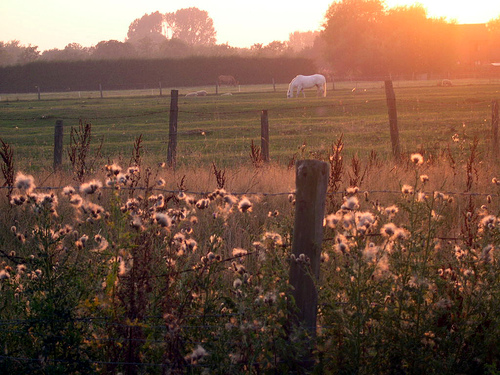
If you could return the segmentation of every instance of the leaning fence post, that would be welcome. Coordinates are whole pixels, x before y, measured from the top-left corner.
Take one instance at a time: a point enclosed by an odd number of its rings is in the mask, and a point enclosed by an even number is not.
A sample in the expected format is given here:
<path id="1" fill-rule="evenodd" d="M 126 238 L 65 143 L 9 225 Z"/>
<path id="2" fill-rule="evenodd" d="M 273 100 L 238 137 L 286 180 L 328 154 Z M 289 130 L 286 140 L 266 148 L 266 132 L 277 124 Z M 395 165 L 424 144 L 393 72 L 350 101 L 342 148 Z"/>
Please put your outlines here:
<path id="1" fill-rule="evenodd" d="M 498 141 L 498 137 L 499 115 L 499 111 L 498 100 L 493 100 L 492 103 L 492 121 L 493 143 L 493 155 L 496 159 L 498 156 L 498 150 L 499 146 Z"/>
<path id="2" fill-rule="evenodd" d="M 171 90 L 171 103 L 170 107 L 169 130 L 169 138 L 167 159 L 167 163 L 169 167 L 176 168 L 176 158 L 177 136 L 177 130 L 178 108 L 178 90 Z"/>
<path id="3" fill-rule="evenodd" d="M 60 170 L 62 165 L 63 143 L 63 120 L 56 120 L 54 138 L 54 171 Z"/>
<path id="4" fill-rule="evenodd" d="M 297 323 L 302 324 L 314 339 L 316 335 L 317 301 L 318 300 L 316 286 L 320 271 L 320 261 L 323 236 L 323 226 L 327 185 L 329 177 L 329 168 L 326 162 L 315 160 L 301 160 L 296 163 L 296 191 L 294 229 L 292 247 L 292 259 L 289 278 L 290 284 L 293 288 L 292 292 L 295 302 Z"/>
<path id="5" fill-rule="evenodd" d="M 261 115 L 261 153 L 262 159 L 265 163 L 269 161 L 269 129 L 268 114 L 268 110 L 262 110 Z"/>
<path id="6" fill-rule="evenodd" d="M 398 129 L 397 118 L 396 99 L 393 87 L 393 84 L 391 80 L 385 80 L 385 88 L 387 104 L 388 108 L 389 120 L 390 131 L 393 155 L 397 161 L 400 157 L 400 151 L 399 134 Z"/>

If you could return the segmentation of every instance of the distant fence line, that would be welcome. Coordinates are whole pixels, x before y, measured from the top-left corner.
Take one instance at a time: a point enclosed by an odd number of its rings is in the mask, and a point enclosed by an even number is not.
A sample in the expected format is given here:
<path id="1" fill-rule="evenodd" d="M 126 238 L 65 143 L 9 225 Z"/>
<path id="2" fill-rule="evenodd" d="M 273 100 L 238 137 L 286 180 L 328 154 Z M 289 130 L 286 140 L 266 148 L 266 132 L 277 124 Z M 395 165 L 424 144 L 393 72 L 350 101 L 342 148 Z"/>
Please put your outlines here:
<path id="1" fill-rule="evenodd" d="M 177 155 L 178 117 L 179 113 L 204 114 L 208 112 L 190 111 L 185 111 L 178 108 L 178 102 L 179 90 L 171 90 L 170 98 L 171 98 L 170 108 L 168 110 L 152 111 L 139 114 L 115 116 L 99 117 L 102 119 L 113 119 L 138 117 L 169 113 L 169 138 L 167 154 L 167 162 L 169 166 L 175 169 Z M 389 80 L 384 82 L 385 88 L 386 100 L 388 111 L 390 136 L 393 156 L 396 160 L 400 158 L 401 150 L 399 140 L 399 135 L 396 104 L 396 98 L 392 81 Z M 236 111 L 214 112 L 220 114 L 260 113 L 261 127 L 261 142 L 260 153 L 261 161 L 266 162 L 270 161 L 269 150 L 270 141 L 269 138 L 269 122 L 268 117 L 269 109 L 263 109 L 259 111 L 255 110 Z M 63 120 L 66 119 L 76 120 L 77 118 L 61 116 L 56 120 L 54 151 L 54 169 L 56 170 L 60 168 L 62 164 L 62 158 Z M 497 157 L 499 148 L 498 131 L 499 116 L 498 113 L 498 100 L 491 101 L 492 115 L 492 140 L 493 154 Z M 337 107 L 345 109 L 348 106 L 361 105 L 357 104 L 332 103 L 328 104 L 309 105 L 307 108 L 323 108 L 328 107 L 332 108 Z M 482 102 L 467 103 L 467 105 L 475 106 L 487 104 L 489 101 L 480 101 Z M 365 102 L 371 104 L 384 101 L 382 98 Z M 299 107 L 287 107 L 288 110 L 304 109 L 304 105 Z M 437 104 L 433 102 L 419 100 L 418 103 Z M 21 119 L 11 119 L 11 121 L 21 121 Z M 403 101 L 401 103 L 407 103 L 410 101 Z"/>
<path id="2" fill-rule="evenodd" d="M 163 110 L 145 112 L 125 115 L 102 116 L 96 117 L 81 117 L 44 115 L 37 117 L 14 118 L 14 117 L 3 119 L 6 121 L 28 121 L 36 119 L 41 119 L 56 118 L 60 120 L 70 120 L 93 119 L 97 120 L 102 119 L 120 119 L 144 117 L 169 113 L 171 109 L 161 109 Z M 382 103 L 386 101 L 386 99 L 375 99 L 360 103 L 335 103 L 311 105 L 312 104 L 305 105 L 286 107 L 286 110 L 297 110 L 321 108 L 351 108 L 376 103 Z M 233 111 L 216 111 L 212 112 L 202 111 L 192 111 L 179 108 L 178 113 L 195 114 L 206 114 L 233 115 L 253 113 L 260 114 L 261 110 L 257 109 L 253 109 Z M 449 103 L 441 103 L 432 101 L 399 99 L 396 101 L 400 104 L 431 104 L 436 107 L 440 106 L 444 107 L 449 105 Z M 466 107 L 478 107 L 492 103 L 488 100 L 466 103 Z M 277 107 L 269 107 L 268 111 L 272 111 L 275 109 L 279 109 Z M 280 110 L 284 111 L 284 108 L 280 106 Z"/>
<path id="3" fill-rule="evenodd" d="M 95 84 L 95 89 L 70 90 L 66 91 L 62 90 L 56 91 L 50 90 L 44 91 L 42 86 L 38 85 L 34 86 L 35 91 L 27 92 L 6 92 L 0 93 L 0 101 L 9 101 L 11 97 L 35 97 L 39 100 L 47 99 L 68 98 L 80 99 L 87 98 L 117 98 L 125 96 L 157 96 L 161 97 L 166 96 L 164 92 L 169 89 L 165 82 L 158 81 L 156 85 L 152 84 L 143 84 L 135 85 L 135 89 L 128 85 L 124 85 L 121 87 L 114 85 L 110 88 L 106 88 L 106 85 L 102 83 Z M 347 77 L 337 77 L 334 79 L 327 79 L 327 86 L 329 90 L 346 90 L 359 91 L 364 88 L 370 89 L 383 87 L 384 82 L 388 79 L 385 75 L 378 77 L 361 77 L 356 79 Z M 277 84 L 281 87 L 288 86 L 288 81 L 279 83 L 273 78 L 268 82 L 254 83 L 256 84 L 246 83 L 237 87 L 229 86 L 222 86 L 217 83 L 215 79 L 213 84 L 201 84 L 190 87 L 189 86 L 183 87 L 184 92 L 197 87 L 213 87 L 213 94 L 220 95 L 220 91 L 224 89 L 232 89 L 228 91 L 236 89 L 240 92 L 241 88 L 245 88 L 258 86 L 263 88 L 263 91 L 270 92 L 277 92 Z M 395 87 L 401 88 L 406 87 L 419 87 L 423 86 L 434 87 L 440 86 L 441 78 L 436 78 L 424 80 L 412 79 L 408 80 L 404 79 L 397 79 L 392 78 Z M 500 82 L 500 77 L 480 78 L 467 77 L 458 77 L 455 79 L 466 81 L 473 80 L 483 84 L 496 84 Z M 135 91 L 136 95 L 126 94 Z M 178 85 L 169 87 L 180 87 Z M 411 81 L 411 85 L 406 83 Z"/>

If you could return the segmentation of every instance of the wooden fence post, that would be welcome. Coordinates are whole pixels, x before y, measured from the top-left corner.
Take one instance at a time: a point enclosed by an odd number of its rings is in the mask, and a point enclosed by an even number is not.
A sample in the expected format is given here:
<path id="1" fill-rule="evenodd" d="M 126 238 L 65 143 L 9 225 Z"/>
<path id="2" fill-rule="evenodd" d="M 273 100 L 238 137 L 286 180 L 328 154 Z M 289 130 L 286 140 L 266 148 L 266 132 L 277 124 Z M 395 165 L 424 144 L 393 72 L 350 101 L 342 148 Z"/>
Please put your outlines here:
<path id="1" fill-rule="evenodd" d="M 63 143 L 63 120 L 56 120 L 54 138 L 54 166 L 53 164 L 54 171 L 60 170 L 62 165 Z"/>
<path id="2" fill-rule="evenodd" d="M 388 109 L 390 130 L 392 148 L 392 152 L 395 159 L 399 160 L 400 156 L 400 152 L 399 133 L 398 129 L 397 118 L 396 99 L 393 87 L 393 84 L 391 80 L 385 80 L 385 87 L 386 97 Z"/>
<path id="3" fill-rule="evenodd" d="M 160 80 L 159 82 L 159 95 L 161 98 L 162 94 L 162 84 Z"/>
<path id="4" fill-rule="evenodd" d="M 499 115 L 499 111 L 498 100 L 493 100 L 492 103 L 492 120 L 493 142 L 493 155 L 496 159 L 498 156 L 499 146 L 498 141 L 498 137 Z"/>
<path id="5" fill-rule="evenodd" d="M 269 129 L 268 114 L 268 110 L 262 110 L 261 115 L 261 156 L 263 161 L 265 162 L 269 162 Z"/>
<path id="6" fill-rule="evenodd" d="M 273 86 L 273 91 L 276 92 L 276 85 L 274 77 L 272 80 Z"/>
<path id="7" fill-rule="evenodd" d="M 293 289 L 292 294 L 294 298 L 297 310 L 297 323 L 302 323 L 314 339 L 316 335 L 317 297 L 316 283 L 319 278 L 321 252 L 323 237 L 323 224 L 325 212 L 325 202 L 329 171 L 328 164 L 322 161 L 314 160 L 301 160 L 296 162 L 296 190 L 295 213 L 292 252 L 295 259 L 291 261 L 289 280 Z"/>
<path id="8" fill-rule="evenodd" d="M 103 98 L 103 94 L 102 85 L 103 84 L 99 83 L 99 88 L 101 100 Z"/>
<path id="9" fill-rule="evenodd" d="M 215 87 L 216 95 L 218 95 L 219 91 L 219 85 L 217 81 Z"/>
<path id="10" fill-rule="evenodd" d="M 37 90 L 37 94 L 38 100 L 41 100 L 41 91 L 39 86 L 36 86 Z"/>
<path id="11" fill-rule="evenodd" d="M 169 128 L 169 138 L 167 159 L 167 163 L 169 167 L 176 168 L 176 158 L 177 136 L 177 130 L 178 108 L 178 90 L 171 90 L 171 103 L 170 107 Z"/>

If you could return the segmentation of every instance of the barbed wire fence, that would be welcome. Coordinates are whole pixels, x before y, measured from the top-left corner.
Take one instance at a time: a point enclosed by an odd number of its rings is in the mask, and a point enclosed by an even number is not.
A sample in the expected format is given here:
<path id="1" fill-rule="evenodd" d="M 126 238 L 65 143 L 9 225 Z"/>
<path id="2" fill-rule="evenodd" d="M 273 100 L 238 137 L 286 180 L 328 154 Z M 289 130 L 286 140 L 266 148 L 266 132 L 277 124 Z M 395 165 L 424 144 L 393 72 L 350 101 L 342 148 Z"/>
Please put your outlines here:
<path id="1" fill-rule="evenodd" d="M 12 319 L 6 319 L 0 320 L 0 335 L 15 335 L 21 340 L 29 340 L 31 336 L 30 328 L 34 326 L 42 327 L 48 324 L 63 323 L 70 323 L 86 324 L 100 327 L 95 332 L 106 331 L 108 326 L 124 330 L 131 329 L 139 325 L 148 332 L 148 337 L 129 337 L 125 335 L 112 335 L 108 334 L 101 336 L 95 334 L 89 335 L 83 335 L 86 345 L 95 346 L 111 344 L 124 346 L 128 343 L 161 345 L 167 342 L 167 327 L 162 316 L 146 316 L 140 321 L 129 322 L 112 318 L 108 316 L 86 316 L 78 318 L 46 318 L 34 320 Z M 117 367 L 131 366 L 141 370 L 154 369 L 163 370 L 168 369 L 170 365 L 157 361 L 153 362 L 146 359 L 140 362 L 133 362 L 125 360 L 98 360 L 94 358 L 78 359 L 71 359 L 48 356 L 29 357 L 7 352 L 0 354 L 0 361 L 13 361 L 19 363 L 30 363 L 44 367 L 47 363 L 66 365 L 118 366 Z M 192 331 L 203 329 L 212 332 L 225 329 L 225 322 L 238 314 L 219 314 L 212 316 L 215 321 L 209 324 L 195 324 L 183 325 L 179 327 L 187 335 Z M 257 195 L 271 197 L 275 196 L 296 195 L 297 191 L 268 193 L 264 192 L 234 192 L 230 193 L 238 196 Z M 477 196 L 498 195 L 498 193 L 448 192 L 446 194 L 461 196 Z M 240 257 L 249 257 L 256 256 L 256 252 L 249 251 L 245 254 L 221 259 L 220 263 L 230 262 Z M 153 188 L 149 190 L 168 194 L 180 194 L 179 190 Z M 401 191 L 389 190 L 369 190 L 368 193 L 401 194 Z M 36 190 L 61 190 L 61 187 L 39 186 Z M 198 191 L 189 194 L 204 196 L 210 192 Z M 308 296 L 314 295 L 314 291 L 307 287 L 304 293 Z M 345 192 L 335 192 L 327 193 L 324 185 L 325 195 L 341 195 Z M 315 329 L 325 329 L 329 326 L 318 324 L 314 324 Z M 63 335 L 51 334 L 52 339 L 65 339 Z M 191 368 L 203 367 L 203 364 L 188 364 Z M 177 272 L 192 272 L 195 270 L 191 267 Z M 438 238 L 448 241 L 456 241 L 460 238 Z M 335 240 L 333 238 L 322 238 L 322 243 Z M 5 257 L 9 257 L 6 251 L 0 249 L 0 253 Z M 192 341 L 192 345 L 201 345 L 205 342 Z M 310 207 L 315 207 L 307 201 L 303 206 Z M 294 283 L 298 285 L 297 290 L 303 282 L 299 280 Z M 150 277 L 164 277 L 167 275 L 150 275 Z M 110 190 L 115 188 L 103 186 L 104 190 Z M 310 274 L 303 274 L 302 277 L 309 278 Z M 305 314 L 302 319 L 312 319 Z M 200 315 L 192 318 L 207 318 Z M 319 264 L 319 258 L 313 261 Z M 5 186 L 0 189 L 9 189 Z M 316 220 L 316 225 L 320 222 Z M 299 251 L 304 251 L 302 247 Z"/>
<path id="2" fill-rule="evenodd" d="M 95 335 L 85 337 L 86 342 L 94 345 L 113 342 L 119 344 L 130 342 L 161 344 L 166 342 L 165 336 L 166 326 L 162 323 L 162 317 L 147 317 L 141 322 L 128 323 L 114 320 L 108 317 L 90 316 L 77 319 L 72 319 L 71 322 L 78 323 L 87 323 L 118 326 L 126 329 L 134 327 L 140 324 L 146 329 L 152 332 L 148 338 L 142 338 L 121 336 L 104 336 L 100 337 Z M 0 355 L 0 360 L 22 362 L 44 365 L 48 363 L 75 365 L 91 364 L 95 366 L 131 366 L 143 369 L 153 368 L 158 369 L 168 369 L 168 365 L 159 361 L 153 362 L 132 362 L 124 360 L 106 361 L 89 358 L 85 360 L 56 358 L 52 357 L 37 357 L 21 356 L 14 354 L 5 353 Z M 41 326 L 58 320 L 54 319 L 45 319 L 35 322 L 28 320 L 10 319 L 12 320 L 0 320 L 0 333 L 17 335 L 28 339 L 30 334 L 24 327 L 32 327 L 34 323 Z M 240 196 L 246 195 L 275 196 L 295 195 L 297 192 L 232 192 L 232 194 Z M 224 323 L 219 324 L 182 326 L 181 328 L 186 331 L 200 329 L 215 330 L 224 328 Z M 446 192 L 450 195 L 463 196 L 477 196 L 484 197 L 490 195 L 498 195 L 498 193 Z M 380 193 L 385 194 L 401 194 L 401 191 L 389 190 L 366 190 L 370 194 Z M 151 191 L 169 194 L 179 194 L 180 190 L 174 190 L 158 188 L 152 188 Z M 36 190 L 61 190 L 61 187 L 47 186 L 38 186 Z M 209 192 L 204 191 L 190 192 L 195 195 L 206 196 Z M 325 195 L 341 195 L 345 192 L 330 192 Z M 227 319 L 231 316 L 226 314 L 218 316 L 222 320 Z M 221 260 L 221 262 L 230 262 L 236 258 L 233 257 Z M 451 238 L 438 238 L 443 240 L 452 241 L 460 239 Z M 334 240 L 334 238 L 323 238 L 321 242 Z M 308 289 L 304 294 L 309 295 L 315 294 Z M 8 189 L 13 187 L 3 185 L 0 189 Z M 194 368 L 203 366 L 196 364 L 189 364 Z M 249 252 L 244 256 L 253 256 L 254 252 Z M 54 339 L 65 337 L 54 335 Z M 101 187 L 105 189 L 114 189 L 111 187 Z M 192 268 L 184 270 L 191 273 Z M 192 342 L 194 345 L 203 343 Z M 325 325 L 320 328 L 327 328 Z M 0 251 L 5 255 L 5 251 Z"/>

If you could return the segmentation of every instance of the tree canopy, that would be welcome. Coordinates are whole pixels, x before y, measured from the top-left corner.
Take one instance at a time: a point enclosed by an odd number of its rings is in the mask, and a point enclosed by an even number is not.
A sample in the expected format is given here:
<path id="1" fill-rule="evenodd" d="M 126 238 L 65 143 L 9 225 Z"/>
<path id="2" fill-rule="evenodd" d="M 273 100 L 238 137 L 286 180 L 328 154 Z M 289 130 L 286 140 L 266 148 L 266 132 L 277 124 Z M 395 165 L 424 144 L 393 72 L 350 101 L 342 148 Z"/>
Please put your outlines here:
<path id="1" fill-rule="evenodd" d="M 387 9 L 382 0 L 345 0 L 331 4 L 325 16 L 324 28 L 321 34 L 323 42 L 323 55 L 336 73 L 344 75 L 381 75 L 409 73 L 438 72 L 452 68 L 455 60 L 454 45 L 453 24 L 443 19 L 428 18 L 426 11 L 422 5 L 403 6 Z"/>
<path id="2" fill-rule="evenodd" d="M 208 12 L 191 6 L 190 8 L 180 9 L 173 13 L 167 13 L 165 16 L 165 20 L 169 29 L 172 33 L 172 37 L 184 41 L 192 46 L 203 45 L 214 45 L 216 42 L 216 32 L 214 28 L 213 21 L 209 16 Z"/>
<path id="3" fill-rule="evenodd" d="M 238 48 L 223 44 L 216 44 L 216 32 L 213 21 L 208 12 L 194 7 L 182 9 L 164 14 L 158 11 L 144 15 L 130 22 L 125 40 L 103 40 L 94 46 L 84 47 L 76 43 L 70 43 L 63 49 L 51 49 L 41 53 L 35 45 L 22 46 L 18 41 L 0 42 L 0 66 L 20 65 L 35 61 L 72 61 L 93 59 L 180 58 L 196 55 L 259 57 L 304 57 L 314 59 L 319 69 L 337 76 L 352 76 L 372 78 L 394 75 L 412 76 L 429 73 L 445 74 L 458 70 L 479 70 L 488 67 L 488 61 L 500 63 L 500 16 L 481 27 L 467 27 L 475 25 L 460 25 L 438 18 L 429 18 L 423 6 L 417 5 L 388 8 L 383 0 L 335 0 L 326 11 L 321 30 L 290 33 L 287 41 L 274 40 L 266 45 L 257 42 L 248 48 Z"/>

